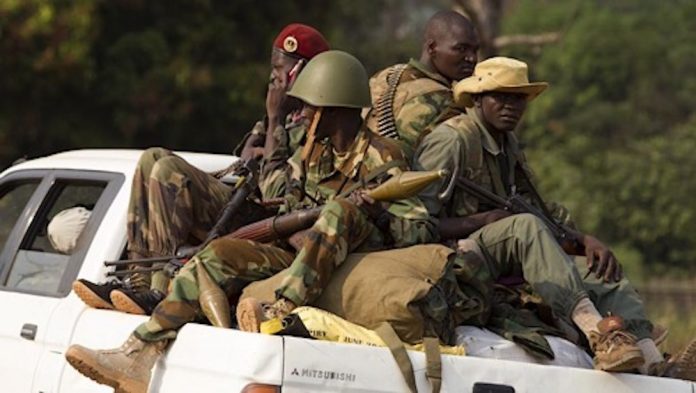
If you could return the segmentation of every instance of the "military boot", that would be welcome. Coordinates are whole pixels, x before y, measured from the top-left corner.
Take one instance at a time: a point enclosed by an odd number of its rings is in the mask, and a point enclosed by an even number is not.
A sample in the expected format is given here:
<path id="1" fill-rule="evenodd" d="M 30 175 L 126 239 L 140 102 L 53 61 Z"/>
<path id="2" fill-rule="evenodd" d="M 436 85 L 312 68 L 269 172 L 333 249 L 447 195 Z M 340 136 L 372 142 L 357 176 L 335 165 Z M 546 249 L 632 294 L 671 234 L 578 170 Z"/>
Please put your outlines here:
<path id="1" fill-rule="evenodd" d="M 649 375 L 663 377 L 679 379 L 690 381 L 696 381 L 696 339 L 690 342 L 685 348 L 675 355 L 671 357 L 666 361 L 653 365 L 650 369 Z"/>
<path id="2" fill-rule="evenodd" d="M 273 304 L 263 303 L 253 298 L 246 298 L 239 302 L 236 311 L 237 322 L 240 330 L 248 332 L 259 332 L 261 323 L 274 319 L 282 319 L 288 315 L 297 306 L 287 299 L 281 298 L 275 301 Z"/>
<path id="3" fill-rule="evenodd" d="M 637 338 L 624 330 L 623 319 L 617 316 L 611 316 L 602 319 L 597 326 L 599 331 L 591 331 L 589 339 L 591 348 L 595 355 L 594 360 L 595 369 L 613 372 L 625 372 L 635 370 L 645 362 L 642 352 L 636 344 Z"/>
<path id="4" fill-rule="evenodd" d="M 98 283 L 94 283 L 85 279 L 78 279 L 72 283 L 72 288 L 76 295 L 89 307 L 101 309 L 113 309 L 114 307 L 111 301 L 110 297 L 111 291 L 122 288 L 122 284 L 116 282 Z"/>
<path id="5" fill-rule="evenodd" d="M 155 289 L 143 291 L 123 289 L 119 289 L 111 292 L 110 299 L 116 309 L 123 312 L 139 315 L 151 315 L 155 307 L 166 297 L 161 291 Z"/>
<path id="6" fill-rule="evenodd" d="M 151 377 L 151 369 L 168 344 L 167 340 L 148 342 L 139 339 L 132 334 L 120 348 L 105 350 L 92 350 L 79 345 L 71 345 L 66 352 L 66 358 L 72 367 L 87 377 L 101 384 L 105 384 L 114 388 L 116 392 L 125 393 L 146 393 Z"/>

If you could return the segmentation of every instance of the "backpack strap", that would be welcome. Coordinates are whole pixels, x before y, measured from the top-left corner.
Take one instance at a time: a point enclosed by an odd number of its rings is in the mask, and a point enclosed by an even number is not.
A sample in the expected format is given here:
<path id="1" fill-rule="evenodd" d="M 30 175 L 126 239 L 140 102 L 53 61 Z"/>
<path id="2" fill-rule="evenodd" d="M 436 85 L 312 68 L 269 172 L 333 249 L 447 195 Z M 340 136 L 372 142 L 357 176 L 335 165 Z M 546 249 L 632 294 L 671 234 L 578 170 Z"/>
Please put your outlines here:
<path id="1" fill-rule="evenodd" d="M 412 393 L 417 393 L 417 388 L 413 368 L 403 343 L 399 338 L 391 325 L 387 322 L 383 322 L 374 330 L 377 334 L 385 343 L 388 347 L 402 374 L 407 385 Z"/>
<path id="2" fill-rule="evenodd" d="M 426 358 L 426 376 L 430 383 L 432 388 L 431 393 L 439 393 L 441 388 L 442 378 L 442 368 L 440 347 L 438 338 L 432 337 L 424 337 L 423 340 Z"/>
<path id="3" fill-rule="evenodd" d="M 417 386 L 415 380 L 415 376 L 411 362 L 404 345 L 392 327 L 388 322 L 383 322 L 374 330 L 380 338 L 386 344 L 398 366 L 405 381 L 412 393 L 417 393 Z M 439 343 L 439 339 L 434 337 L 424 337 L 423 341 L 426 358 L 426 376 L 431 385 L 431 393 L 439 393 L 441 389 L 442 377 L 442 370 L 441 355 Z"/>

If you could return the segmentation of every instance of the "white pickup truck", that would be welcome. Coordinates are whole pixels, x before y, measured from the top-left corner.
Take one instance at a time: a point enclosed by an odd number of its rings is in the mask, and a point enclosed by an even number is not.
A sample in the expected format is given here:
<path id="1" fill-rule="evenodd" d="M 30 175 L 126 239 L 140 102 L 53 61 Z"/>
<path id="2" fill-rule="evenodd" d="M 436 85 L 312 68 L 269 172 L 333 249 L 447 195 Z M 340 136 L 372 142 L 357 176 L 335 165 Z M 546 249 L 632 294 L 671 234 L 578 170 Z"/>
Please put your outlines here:
<path id="1" fill-rule="evenodd" d="M 71 282 L 78 277 L 103 282 L 107 271 L 102 261 L 118 259 L 122 254 L 126 240 L 126 212 L 132 177 L 140 152 L 133 150 L 79 150 L 28 161 L 12 166 L 0 175 L 0 341 L 0 393 L 76 393 L 109 392 L 110 388 L 96 384 L 79 374 L 66 363 L 64 353 L 69 344 L 78 343 L 93 348 L 117 347 L 144 318 L 117 312 L 87 308 L 71 291 Z M 154 369 L 150 392 L 185 392 L 407 392 L 408 388 L 388 349 L 287 337 L 252 334 L 198 324 L 187 324 L 180 332 L 177 339 Z M 442 392 L 509 393 L 553 393 L 557 392 L 602 393 L 645 392 L 696 393 L 696 384 L 684 381 L 599 372 L 585 369 L 549 366 L 503 360 L 443 355 L 442 361 Z M 89 206 L 94 211 L 72 255 L 62 255 L 53 250 L 46 237 L 47 220 L 63 209 L 77 205 Z M 231 156 L 191 153 L 181 153 L 186 160 L 206 171 L 223 168 L 236 159 Z M 420 392 L 431 390 L 425 375 L 425 356 L 418 352 L 409 352 Z"/>

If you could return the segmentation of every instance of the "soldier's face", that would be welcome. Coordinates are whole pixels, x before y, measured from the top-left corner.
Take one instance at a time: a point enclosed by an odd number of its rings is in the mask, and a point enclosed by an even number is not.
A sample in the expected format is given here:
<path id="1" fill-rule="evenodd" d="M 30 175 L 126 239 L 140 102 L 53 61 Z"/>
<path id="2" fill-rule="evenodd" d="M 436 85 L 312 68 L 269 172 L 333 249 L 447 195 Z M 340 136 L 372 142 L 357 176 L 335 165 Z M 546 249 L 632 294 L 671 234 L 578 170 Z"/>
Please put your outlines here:
<path id="1" fill-rule="evenodd" d="M 318 120 L 316 129 L 315 133 L 317 140 L 320 140 L 330 136 L 336 131 L 335 112 L 335 108 L 329 107 L 323 107 L 320 112 L 317 107 L 312 107 L 313 111 L 313 118 Z"/>
<path id="2" fill-rule="evenodd" d="M 317 110 L 317 107 L 304 103 L 301 110 L 301 114 L 300 114 L 303 122 L 308 126 L 309 126 L 314 118 L 315 114 Z"/>
<path id="3" fill-rule="evenodd" d="M 488 92 L 474 97 L 475 106 L 479 109 L 485 124 L 494 131 L 506 132 L 513 131 L 521 119 L 526 109 L 527 101 L 527 94 L 499 92 Z"/>
<path id="4" fill-rule="evenodd" d="M 319 108 L 307 103 L 303 103 L 303 106 L 301 110 L 301 115 L 305 120 L 309 128 L 316 122 L 314 133 L 315 137 L 320 140 L 326 137 L 330 136 L 330 132 L 333 128 L 331 126 L 332 121 L 330 120 L 331 114 L 331 108 L 323 108 L 319 112 Z"/>
<path id="5" fill-rule="evenodd" d="M 287 89 L 291 88 L 290 72 L 297 64 L 298 60 L 290 56 L 284 54 L 278 50 L 274 49 L 271 56 L 271 70 L 270 79 L 271 81 L 278 80 L 283 82 Z"/>
<path id="6" fill-rule="evenodd" d="M 448 33 L 433 43 L 429 50 L 431 59 L 433 65 L 440 74 L 452 81 L 457 81 L 472 75 L 478 59 L 479 40 L 475 31 L 458 26 L 454 26 Z"/>

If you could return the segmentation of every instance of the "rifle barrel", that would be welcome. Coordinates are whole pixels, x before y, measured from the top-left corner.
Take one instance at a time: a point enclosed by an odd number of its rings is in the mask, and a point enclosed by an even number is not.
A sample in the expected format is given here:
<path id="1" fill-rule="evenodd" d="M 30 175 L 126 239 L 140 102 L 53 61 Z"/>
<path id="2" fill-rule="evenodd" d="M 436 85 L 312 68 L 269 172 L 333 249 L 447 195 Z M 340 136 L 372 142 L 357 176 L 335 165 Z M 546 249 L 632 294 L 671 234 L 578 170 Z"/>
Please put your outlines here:
<path id="1" fill-rule="evenodd" d="M 106 277 L 118 276 L 122 276 L 131 275 L 135 273 L 147 273 L 160 271 L 164 269 L 164 265 L 159 267 L 137 268 L 124 270 L 112 271 L 106 273 Z"/>
<path id="2" fill-rule="evenodd" d="M 499 207 L 509 211 L 514 214 L 523 213 L 529 213 L 534 215 L 544 222 L 544 223 L 559 241 L 570 240 L 577 244 L 577 239 L 570 235 L 567 229 L 552 218 L 548 216 L 541 210 L 532 205 L 518 195 L 513 196 L 508 200 L 490 191 L 483 188 L 474 182 L 464 177 L 459 177 L 456 182 L 476 198 L 484 200 Z"/>
<path id="3" fill-rule="evenodd" d="M 483 188 L 469 179 L 463 177 L 457 179 L 458 183 L 465 188 L 468 192 L 472 194 L 479 199 L 484 199 L 490 203 L 494 204 L 503 209 L 510 210 L 512 206 L 510 202 L 504 198 L 498 195 Z"/>
<path id="4" fill-rule="evenodd" d="M 119 266 L 140 265 L 159 262 L 166 262 L 172 259 L 177 257 L 171 254 L 170 256 L 155 257 L 147 258 L 133 259 L 129 259 L 113 261 L 105 261 L 103 266 Z"/>

